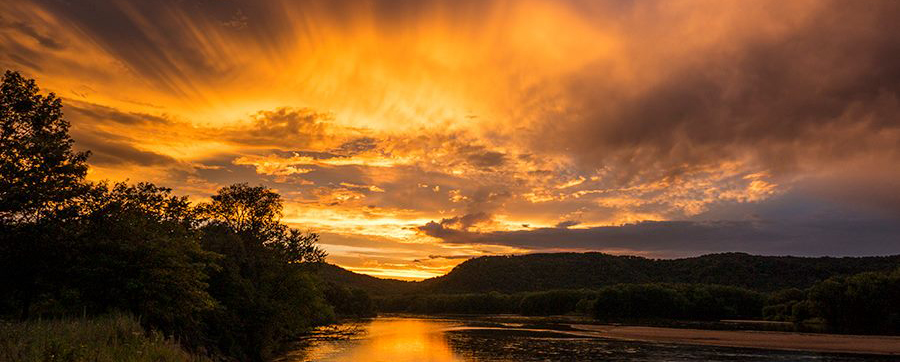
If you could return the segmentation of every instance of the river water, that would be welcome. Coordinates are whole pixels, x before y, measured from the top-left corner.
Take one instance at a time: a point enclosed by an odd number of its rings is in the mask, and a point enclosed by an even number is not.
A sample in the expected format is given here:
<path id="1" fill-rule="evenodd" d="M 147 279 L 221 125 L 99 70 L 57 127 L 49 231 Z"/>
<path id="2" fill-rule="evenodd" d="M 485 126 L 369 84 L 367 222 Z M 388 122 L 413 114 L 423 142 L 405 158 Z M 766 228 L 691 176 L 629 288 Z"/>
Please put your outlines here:
<path id="1" fill-rule="evenodd" d="M 453 318 L 447 319 L 406 317 L 380 317 L 372 320 L 347 323 L 325 329 L 306 341 L 286 357 L 284 361 L 416 362 L 499 361 L 822 361 L 848 362 L 869 361 L 893 361 L 889 357 L 774 351 L 740 348 L 684 345 L 612 340 L 582 334 L 559 325 L 538 326 L 515 323 L 497 323 L 476 319 Z"/>

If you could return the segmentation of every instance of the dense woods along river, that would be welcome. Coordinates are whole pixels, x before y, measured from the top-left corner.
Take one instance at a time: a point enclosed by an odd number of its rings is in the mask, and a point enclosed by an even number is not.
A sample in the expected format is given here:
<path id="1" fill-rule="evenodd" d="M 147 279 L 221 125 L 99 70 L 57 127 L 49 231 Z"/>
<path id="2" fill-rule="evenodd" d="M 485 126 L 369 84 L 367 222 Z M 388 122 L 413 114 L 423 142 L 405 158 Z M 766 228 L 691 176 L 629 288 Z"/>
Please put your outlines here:
<path id="1" fill-rule="evenodd" d="M 379 317 L 371 320 L 346 323 L 324 329 L 304 342 L 282 361 L 424 362 L 487 361 L 836 361 L 845 362 L 868 361 L 895 361 L 898 356 L 887 356 L 787 351 L 619 340 L 600 337 L 598 333 L 575 329 L 567 324 L 533 324 L 496 322 L 478 318 Z"/>

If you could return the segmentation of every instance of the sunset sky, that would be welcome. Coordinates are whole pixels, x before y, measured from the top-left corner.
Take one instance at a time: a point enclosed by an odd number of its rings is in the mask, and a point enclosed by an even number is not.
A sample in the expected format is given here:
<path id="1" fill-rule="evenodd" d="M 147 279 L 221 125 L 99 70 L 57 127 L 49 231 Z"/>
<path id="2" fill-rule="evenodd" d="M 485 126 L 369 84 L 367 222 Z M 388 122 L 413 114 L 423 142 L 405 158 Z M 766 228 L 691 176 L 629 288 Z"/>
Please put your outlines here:
<path id="1" fill-rule="evenodd" d="M 419 279 L 440 275 L 472 256 L 564 251 L 598 251 L 666 258 L 730 251 L 770 255 L 880 255 L 900 252 L 900 1 L 711 0 L 707 1 L 507 1 L 465 0 L 443 1 L 16 0 L 4 1 L 0 13 L 0 68 L 17 70 L 62 97 L 77 149 L 91 149 L 89 180 L 150 181 L 201 202 L 221 187 L 237 182 L 268 185 L 284 197 L 286 223 L 318 233 L 332 263 L 373 276 Z"/>

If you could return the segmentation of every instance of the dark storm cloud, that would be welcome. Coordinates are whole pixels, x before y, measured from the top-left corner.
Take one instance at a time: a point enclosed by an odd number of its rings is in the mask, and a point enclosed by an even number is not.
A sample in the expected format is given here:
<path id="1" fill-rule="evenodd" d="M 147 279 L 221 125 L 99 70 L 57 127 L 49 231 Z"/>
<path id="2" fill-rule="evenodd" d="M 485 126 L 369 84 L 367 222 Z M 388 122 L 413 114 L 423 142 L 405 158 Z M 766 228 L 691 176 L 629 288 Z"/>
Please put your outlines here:
<path id="1" fill-rule="evenodd" d="M 121 126 L 131 127 L 134 132 L 138 134 L 157 131 L 154 127 L 173 125 L 171 121 L 163 117 L 134 112 L 123 112 L 114 108 L 83 102 L 65 99 L 65 106 L 64 110 L 66 118 L 71 124 L 71 132 L 76 148 L 83 150 L 90 150 L 92 154 L 88 161 L 92 165 L 112 167 L 129 165 L 148 166 L 170 166 L 178 165 L 179 161 L 169 156 L 146 150 L 140 149 L 140 141 L 130 137 L 108 131 L 103 126 L 108 125 L 116 127 Z"/>
<path id="2" fill-rule="evenodd" d="M 38 0 L 34 2 L 63 22 L 65 26 L 80 31 L 95 41 L 97 45 L 123 62 L 128 68 L 166 90 L 178 93 L 192 92 L 175 79 L 186 74 L 207 79 L 223 75 L 227 70 L 227 65 L 212 62 L 204 51 L 208 50 L 201 35 L 190 31 L 184 22 L 188 13 L 199 23 L 218 21 L 218 17 L 231 16 L 237 7 L 229 1 L 189 1 L 167 0 L 146 2 L 142 1 L 129 1 L 113 2 L 96 0 L 74 1 Z"/>
<path id="3" fill-rule="evenodd" d="M 232 77 L 239 69 L 240 65 L 228 61 L 230 57 L 226 49 L 222 49 L 219 36 L 226 36 L 250 41 L 270 56 L 276 57 L 286 49 L 293 49 L 307 41 L 317 41 L 314 34 L 295 34 L 293 28 L 310 26 L 316 19 L 342 25 L 351 24 L 361 7 L 357 1 L 316 1 L 290 2 L 235 0 L 216 1 L 200 0 L 119 1 L 91 0 L 69 1 L 47 0 L 32 0 L 42 9 L 61 21 L 63 26 L 79 30 L 106 52 L 112 55 L 131 71 L 160 89 L 182 95 L 193 95 L 197 90 L 193 85 L 185 83 L 183 78 L 190 76 L 192 82 L 214 84 L 222 78 Z M 398 21 L 415 19 L 420 12 L 436 4 L 432 2 L 409 2 L 379 1 L 370 4 L 374 19 L 385 26 L 395 25 Z M 297 18 L 291 18 L 285 8 L 285 2 L 308 9 L 315 19 L 306 19 L 310 24 L 297 25 Z M 59 46 L 53 39 L 34 31 L 31 25 L 19 22 L 18 29 L 48 47 Z M 480 2 L 471 1 L 466 8 L 481 7 Z M 456 16 L 465 16 L 469 12 L 460 12 Z M 454 7 L 459 7 L 462 2 L 454 2 Z"/>
<path id="4" fill-rule="evenodd" d="M 892 1 L 835 2 L 824 2 L 803 21 L 778 25 L 790 29 L 776 36 L 732 36 L 702 52 L 674 60 L 647 89 L 630 96 L 625 94 L 619 84 L 609 80 L 603 63 L 592 64 L 573 76 L 564 92 L 574 106 L 559 112 L 546 113 L 545 121 L 536 129 L 533 147 L 572 156 L 587 170 L 607 166 L 616 169 L 615 177 L 622 183 L 674 176 L 702 167 L 751 156 L 759 165 L 777 172 L 796 172 L 811 163 L 820 164 L 871 152 L 897 152 L 900 147 L 900 137 L 886 134 L 900 129 L 900 36 L 900 3 Z M 868 147 L 879 137 L 889 137 L 887 150 L 873 150 Z M 636 63 L 649 62 L 644 57 L 659 56 L 654 51 L 635 50 Z M 639 17 L 632 26 L 638 29 L 654 19 Z"/>

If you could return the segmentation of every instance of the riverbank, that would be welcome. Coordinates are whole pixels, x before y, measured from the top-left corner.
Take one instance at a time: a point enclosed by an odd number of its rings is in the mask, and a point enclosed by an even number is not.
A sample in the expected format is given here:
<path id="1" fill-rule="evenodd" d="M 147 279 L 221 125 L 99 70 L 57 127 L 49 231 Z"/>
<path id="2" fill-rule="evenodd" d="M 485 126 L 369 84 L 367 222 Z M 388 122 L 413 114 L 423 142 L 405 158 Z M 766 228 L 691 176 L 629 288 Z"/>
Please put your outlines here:
<path id="1" fill-rule="evenodd" d="M 599 337 L 620 340 L 731 347 L 753 348 L 775 350 L 804 351 L 835 353 L 894 355 L 900 355 L 900 336 L 870 336 L 759 331 L 730 331 L 656 327 L 573 324 L 572 327 L 578 330 L 591 332 Z"/>

